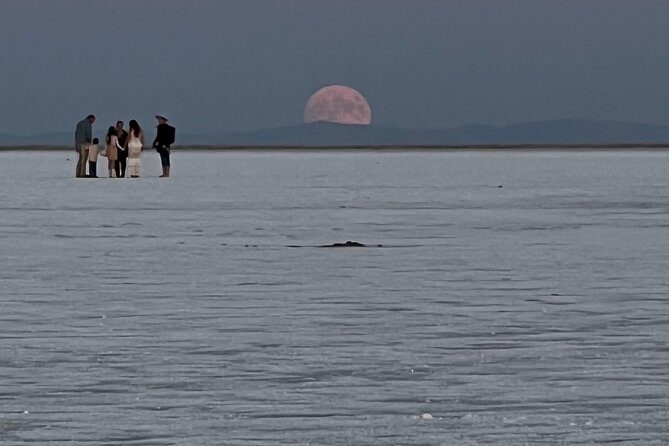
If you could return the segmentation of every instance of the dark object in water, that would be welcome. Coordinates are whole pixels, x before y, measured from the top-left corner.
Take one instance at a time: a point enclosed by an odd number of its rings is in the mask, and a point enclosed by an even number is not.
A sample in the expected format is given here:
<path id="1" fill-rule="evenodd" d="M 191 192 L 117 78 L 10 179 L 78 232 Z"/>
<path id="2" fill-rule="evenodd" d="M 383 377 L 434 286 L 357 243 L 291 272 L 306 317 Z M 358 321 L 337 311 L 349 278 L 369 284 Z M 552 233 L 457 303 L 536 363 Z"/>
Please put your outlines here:
<path id="1" fill-rule="evenodd" d="M 320 248 L 329 248 L 352 247 L 384 247 L 380 244 L 374 245 L 366 245 L 362 243 L 353 241 L 347 241 L 343 243 L 339 242 L 331 244 L 325 245 L 286 245 L 286 247 L 291 248 L 308 248 L 306 247 L 313 248 L 313 247 Z"/>
<path id="2" fill-rule="evenodd" d="M 367 246 L 363 244 L 358 242 L 351 241 L 347 241 L 344 243 L 335 243 L 328 245 L 321 245 L 321 247 L 331 248 L 332 247 L 363 247 Z"/>

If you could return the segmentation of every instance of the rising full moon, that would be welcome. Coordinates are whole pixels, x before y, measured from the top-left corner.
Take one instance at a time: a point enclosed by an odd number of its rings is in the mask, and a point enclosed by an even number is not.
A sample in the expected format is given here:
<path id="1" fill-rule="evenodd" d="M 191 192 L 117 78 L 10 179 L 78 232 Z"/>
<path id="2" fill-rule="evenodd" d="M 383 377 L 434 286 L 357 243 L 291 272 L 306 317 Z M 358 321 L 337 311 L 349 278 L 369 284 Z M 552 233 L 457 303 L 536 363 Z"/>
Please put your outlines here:
<path id="1" fill-rule="evenodd" d="M 341 85 L 331 85 L 322 88 L 315 92 L 309 99 L 305 107 L 304 116 L 304 123 L 322 121 L 343 124 L 348 124 L 367 125 L 371 124 L 371 110 L 367 100 L 363 97 L 361 93 L 350 87 Z"/>

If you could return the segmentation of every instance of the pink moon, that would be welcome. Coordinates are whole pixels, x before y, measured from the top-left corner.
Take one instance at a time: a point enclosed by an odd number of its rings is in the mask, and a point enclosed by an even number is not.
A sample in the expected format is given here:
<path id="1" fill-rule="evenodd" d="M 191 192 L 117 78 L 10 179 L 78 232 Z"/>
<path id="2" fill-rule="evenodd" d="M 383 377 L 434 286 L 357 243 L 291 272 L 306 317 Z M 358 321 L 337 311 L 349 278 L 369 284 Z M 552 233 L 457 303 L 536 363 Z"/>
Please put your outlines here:
<path id="1" fill-rule="evenodd" d="M 322 121 L 342 124 L 371 125 L 371 109 L 367 101 L 362 94 L 353 88 L 341 85 L 331 85 L 322 88 L 315 92 L 309 99 L 305 107 L 304 114 L 304 122 L 307 123 Z"/>

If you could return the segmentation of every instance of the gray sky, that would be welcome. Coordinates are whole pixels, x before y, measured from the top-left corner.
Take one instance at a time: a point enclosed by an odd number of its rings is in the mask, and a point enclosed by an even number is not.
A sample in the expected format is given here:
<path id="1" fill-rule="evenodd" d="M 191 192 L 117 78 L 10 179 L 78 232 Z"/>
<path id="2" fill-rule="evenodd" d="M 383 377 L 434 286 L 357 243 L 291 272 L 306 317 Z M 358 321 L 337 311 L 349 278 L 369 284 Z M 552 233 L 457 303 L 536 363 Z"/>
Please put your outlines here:
<path id="1" fill-rule="evenodd" d="M 0 0 L 0 133 L 34 133 L 73 130 L 75 123 L 89 113 L 97 114 L 96 133 L 117 120 L 137 119 L 143 126 L 154 126 L 153 114 L 163 112 L 183 132 L 209 133 L 301 124 L 304 106 L 310 95 L 325 84 L 346 84 L 360 91 L 371 104 L 374 123 L 409 128 L 438 128 L 470 123 L 502 125 L 523 121 L 565 118 L 610 119 L 669 124 L 669 1 L 663 0 L 273 0 Z"/>

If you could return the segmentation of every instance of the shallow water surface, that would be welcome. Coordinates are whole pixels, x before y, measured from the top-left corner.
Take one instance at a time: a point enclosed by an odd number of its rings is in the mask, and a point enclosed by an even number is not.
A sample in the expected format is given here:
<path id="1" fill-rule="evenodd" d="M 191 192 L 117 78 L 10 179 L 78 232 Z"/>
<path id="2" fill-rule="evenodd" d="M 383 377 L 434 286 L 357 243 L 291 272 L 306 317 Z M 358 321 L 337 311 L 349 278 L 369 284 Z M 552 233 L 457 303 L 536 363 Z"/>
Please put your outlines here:
<path id="1" fill-rule="evenodd" d="M 172 179 L 159 179 L 158 154 L 145 152 L 142 179 L 75 179 L 71 152 L 0 152 L 0 398 L 0 445 L 175 445 L 364 444 L 385 445 L 665 444 L 669 435 L 669 313 L 666 272 L 669 268 L 669 154 L 662 152 L 284 152 L 175 152 Z M 365 247 L 323 248 L 347 240 L 363 243 Z"/>

